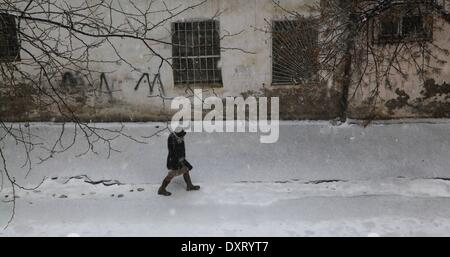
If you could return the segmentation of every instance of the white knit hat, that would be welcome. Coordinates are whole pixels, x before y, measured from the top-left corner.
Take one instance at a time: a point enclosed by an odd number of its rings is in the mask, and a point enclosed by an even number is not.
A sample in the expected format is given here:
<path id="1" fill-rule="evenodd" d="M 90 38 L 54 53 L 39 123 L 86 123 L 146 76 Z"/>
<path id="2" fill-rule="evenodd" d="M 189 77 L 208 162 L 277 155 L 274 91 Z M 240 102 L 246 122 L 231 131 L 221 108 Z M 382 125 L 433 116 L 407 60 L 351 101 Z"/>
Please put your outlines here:
<path id="1" fill-rule="evenodd" d="M 182 132 L 183 131 L 185 130 L 181 127 L 179 126 L 174 130 L 175 134 L 176 132 L 177 134 Z"/>
<path id="2" fill-rule="evenodd" d="M 174 131 L 175 134 L 179 137 L 184 137 L 186 134 L 185 130 L 181 127 L 177 127 Z"/>

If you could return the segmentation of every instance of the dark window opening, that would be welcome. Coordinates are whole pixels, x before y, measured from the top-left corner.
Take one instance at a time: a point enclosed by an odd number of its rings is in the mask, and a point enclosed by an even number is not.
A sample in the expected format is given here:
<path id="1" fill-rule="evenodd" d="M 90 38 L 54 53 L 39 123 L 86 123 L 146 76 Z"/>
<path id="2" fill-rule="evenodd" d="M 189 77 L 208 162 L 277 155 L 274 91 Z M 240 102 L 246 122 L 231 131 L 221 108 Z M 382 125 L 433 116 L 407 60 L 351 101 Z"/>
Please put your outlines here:
<path id="1" fill-rule="evenodd" d="M 316 81 L 318 72 L 318 31 L 316 27 L 316 23 L 311 19 L 300 19 L 302 20 L 282 21 L 273 21 L 272 42 L 272 84 L 301 84 Z"/>
<path id="2" fill-rule="evenodd" d="M 388 38 L 391 37 L 399 37 L 399 20 L 397 19 L 392 18 L 389 18 L 382 20 L 380 26 L 380 37 Z"/>
<path id="3" fill-rule="evenodd" d="M 419 16 L 408 16 L 403 18 L 402 27 L 402 35 L 406 36 L 411 35 L 424 35 L 425 30 L 424 29 L 423 17 Z"/>
<path id="4" fill-rule="evenodd" d="M 406 5 L 405 3 L 398 4 L 386 11 L 386 13 L 374 20 L 374 43 L 390 43 L 416 41 L 431 41 L 433 36 L 433 18 L 427 0 L 426 2 Z"/>
<path id="5" fill-rule="evenodd" d="M 208 20 L 206 21 L 184 22 L 177 22 L 172 24 L 172 44 L 173 72 L 175 85 L 190 84 L 222 84 L 221 68 L 219 67 L 220 57 L 220 29 L 219 22 L 214 20 Z"/>
<path id="6" fill-rule="evenodd" d="M 11 62 L 19 60 L 19 55 L 20 49 L 17 32 L 16 21 L 14 16 L 8 14 L 0 13 L 0 62 Z"/>

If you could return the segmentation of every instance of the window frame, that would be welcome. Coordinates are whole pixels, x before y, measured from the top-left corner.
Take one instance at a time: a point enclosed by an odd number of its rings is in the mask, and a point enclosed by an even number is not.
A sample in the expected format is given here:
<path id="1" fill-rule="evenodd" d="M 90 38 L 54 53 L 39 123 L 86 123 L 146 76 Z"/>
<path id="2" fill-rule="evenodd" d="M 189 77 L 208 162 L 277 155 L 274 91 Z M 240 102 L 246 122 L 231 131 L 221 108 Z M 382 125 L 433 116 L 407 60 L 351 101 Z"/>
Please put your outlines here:
<path id="1" fill-rule="evenodd" d="M 213 19 L 200 19 L 198 20 L 172 22 L 171 26 L 172 40 L 172 60 L 173 80 L 175 86 L 194 86 L 223 87 L 222 69 L 218 64 L 221 60 L 221 54 L 220 21 Z M 195 45 L 202 40 L 204 40 L 205 45 Z"/>
<path id="2" fill-rule="evenodd" d="M 279 32 L 274 30 L 278 23 L 302 23 L 300 22 L 308 23 L 315 27 L 318 25 L 317 20 L 311 17 L 304 17 L 306 18 L 286 19 L 276 19 L 272 20 L 271 28 L 272 36 L 271 62 L 271 86 L 294 86 L 308 84 L 313 84 L 318 82 L 319 78 L 319 60 L 318 56 L 315 57 L 314 63 L 308 64 L 313 70 L 310 72 L 308 77 L 301 78 L 301 80 L 297 82 L 291 79 L 294 77 L 292 75 L 290 79 L 275 79 L 276 75 L 276 56 L 276 42 L 277 38 L 274 34 Z M 318 47 L 319 43 L 319 31 L 315 28 L 314 33 L 315 40 L 313 39 L 315 47 Z M 294 26 L 300 26 L 298 24 Z M 308 58 L 311 60 L 312 58 Z M 311 50 L 306 51 L 312 51 Z"/>
<path id="3" fill-rule="evenodd" d="M 21 50 L 17 25 L 16 18 L 15 16 L 7 13 L 0 13 L 0 47 L 7 50 L 4 56 L 0 50 L 0 63 L 10 63 L 20 61 L 20 48 Z M 5 46 L 1 46 L 2 42 L 5 43 Z"/>
<path id="4" fill-rule="evenodd" d="M 434 22 L 434 18 L 431 4 L 433 1 L 426 2 L 420 1 L 409 3 L 403 1 L 399 1 L 390 9 L 385 11 L 385 12 L 372 20 L 372 40 L 374 44 L 389 44 L 413 42 L 433 42 Z M 405 34 L 404 31 L 406 18 L 421 17 L 422 33 L 411 33 Z M 396 19 L 397 29 L 397 33 L 391 37 L 387 36 L 382 36 L 381 32 L 382 21 L 389 18 Z"/>

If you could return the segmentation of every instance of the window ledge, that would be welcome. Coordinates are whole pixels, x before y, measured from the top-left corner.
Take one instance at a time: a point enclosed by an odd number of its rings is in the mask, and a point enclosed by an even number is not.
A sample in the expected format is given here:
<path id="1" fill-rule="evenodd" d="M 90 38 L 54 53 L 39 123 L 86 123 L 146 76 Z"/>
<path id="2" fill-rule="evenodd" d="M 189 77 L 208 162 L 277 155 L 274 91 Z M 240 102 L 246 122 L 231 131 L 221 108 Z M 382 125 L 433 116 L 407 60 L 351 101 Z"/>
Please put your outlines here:
<path id="1" fill-rule="evenodd" d="M 175 88 L 191 88 L 195 89 L 204 88 L 223 88 L 223 84 L 217 83 L 198 83 L 196 84 L 174 84 Z"/>
<path id="2" fill-rule="evenodd" d="M 374 44 L 382 45 L 385 44 L 407 43 L 422 42 L 433 42 L 433 37 L 416 37 L 412 36 L 410 37 L 400 37 L 385 39 L 380 39 L 374 40 Z"/>

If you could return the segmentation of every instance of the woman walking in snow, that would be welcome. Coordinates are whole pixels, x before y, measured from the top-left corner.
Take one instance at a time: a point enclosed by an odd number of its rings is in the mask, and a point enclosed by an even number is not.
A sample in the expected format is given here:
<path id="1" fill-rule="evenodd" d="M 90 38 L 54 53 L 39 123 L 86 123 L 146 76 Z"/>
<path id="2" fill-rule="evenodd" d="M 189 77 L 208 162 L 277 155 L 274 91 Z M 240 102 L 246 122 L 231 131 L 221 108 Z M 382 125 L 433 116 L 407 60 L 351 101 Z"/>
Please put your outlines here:
<path id="1" fill-rule="evenodd" d="M 158 191 L 158 195 L 169 196 L 172 194 L 166 190 L 166 188 L 174 177 L 183 175 L 183 177 L 187 185 L 187 191 L 198 190 L 200 189 L 200 186 L 193 185 L 190 176 L 189 171 L 193 168 L 189 162 L 185 158 L 185 148 L 184 139 L 186 132 L 182 129 L 177 128 L 174 132 L 173 131 L 170 135 L 168 139 L 168 148 L 167 167 L 169 170 L 168 174 L 163 181 L 161 186 Z"/>

